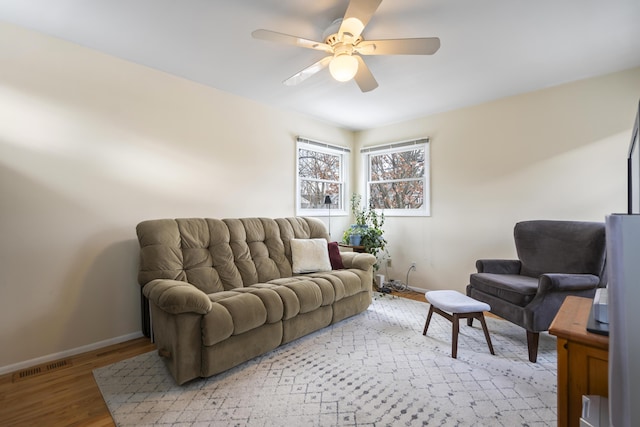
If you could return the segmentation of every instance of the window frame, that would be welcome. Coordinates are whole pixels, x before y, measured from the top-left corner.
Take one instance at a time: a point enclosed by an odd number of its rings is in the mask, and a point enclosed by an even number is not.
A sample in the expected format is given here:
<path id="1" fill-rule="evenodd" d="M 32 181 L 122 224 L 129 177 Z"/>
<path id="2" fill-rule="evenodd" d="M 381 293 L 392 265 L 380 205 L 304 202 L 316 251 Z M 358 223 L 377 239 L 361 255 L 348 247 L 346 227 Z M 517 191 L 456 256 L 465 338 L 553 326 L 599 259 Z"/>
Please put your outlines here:
<path id="1" fill-rule="evenodd" d="M 297 216 L 313 216 L 317 217 L 328 216 L 344 216 L 348 215 L 346 203 L 347 199 L 346 195 L 350 190 L 348 181 L 350 169 L 350 149 L 340 146 L 317 141 L 302 137 L 297 137 L 295 154 L 296 158 L 296 182 L 295 211 Z M 305 180 L 300 174 L 300 149 L 327 154 L 335 155 L 340 158 L 339 177 L 338 181 L 327 181 L 334 182 L 341 186 L 342 191 L 339 197 L 331 206 L 338 206 L 336 207 L 330 207 L 314 208 L 303 208 L 301 191 L 302 187 L 301 182 Z"/>
<path id="2" fill-rule="evenodd" d="M 367 147 L 360 150 L 365 191 L 366 196 L 364 200 L 370 200 L 371 194 L 371 184 L 389 182 L 394 180 L 389 180 L 371 181 L 371 157 L 377 155 L 410 151 L 420 148 L 424 149 L 424 175 L 421 179 L 423 182 L 423 205 L 418 209 L 390 208 L 374 209 L 379 212 L 384 212 L 385 216 L 418 216 L 427 217 L 431 216 L 431 209 L 430 174 L 431 170 L 430 163 L 430 139 L 425 137 L 413 140 L 403 141 Z M 401 179 L 399 181 L 406 181 Z"/>

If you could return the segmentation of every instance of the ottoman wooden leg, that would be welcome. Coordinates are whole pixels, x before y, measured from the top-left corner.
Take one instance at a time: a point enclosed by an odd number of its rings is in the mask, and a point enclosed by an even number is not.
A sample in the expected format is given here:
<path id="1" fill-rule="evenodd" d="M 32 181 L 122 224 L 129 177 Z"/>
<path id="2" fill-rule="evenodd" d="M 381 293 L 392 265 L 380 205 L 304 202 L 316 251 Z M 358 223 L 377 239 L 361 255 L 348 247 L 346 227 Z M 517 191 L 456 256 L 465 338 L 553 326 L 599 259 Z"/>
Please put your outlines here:
<path id="1" fill-rule="evenodd" d="M 479 319 L 482 325 L 483 331 L 489 348 L 491 355 L 495 355 L 491 340 L 485 320 L 484 314 L 481 312 L 479 316 Z"/>
<path id="2" fill-rule="evenodd" d="M 458 313 L 453 313 L 453 318 L 452 323 L 453 325 L 452 330 L 453 328 L 452 335 L 452 358 L 457 358 L 458 335 L 459 333 L 459 317 Z"/>
<path id="3" fill-rule="evenodd" d="M 473 319 L 477 318 L 481 322 L 485 338 L 487 342 L 491 354 L 495 355 L 484 316 L 484 311 L 488 311 L 492 308 L 488 304 L 475 300 L 456 291 L 451 291 L 443 290 L 441 291 L 430 291 L 425 293 L 425 297 L 430 304 L 430 308 L 429 312 L 423 333 L 425 336 L 433 312 L 437 313 L 444 317 L 452 323 L 452 358 L 457 358 L 457 351 L 460 319 L 466 319 L 469 326 L 472 326 Z"/>
<path id="4" fill-rule="evenodd" d="M 423 335 L 426 335 L 429 324 L 433 313 L 433 307 L 431 304 L 428 314 L 424 328 L 423 333 Z"/>

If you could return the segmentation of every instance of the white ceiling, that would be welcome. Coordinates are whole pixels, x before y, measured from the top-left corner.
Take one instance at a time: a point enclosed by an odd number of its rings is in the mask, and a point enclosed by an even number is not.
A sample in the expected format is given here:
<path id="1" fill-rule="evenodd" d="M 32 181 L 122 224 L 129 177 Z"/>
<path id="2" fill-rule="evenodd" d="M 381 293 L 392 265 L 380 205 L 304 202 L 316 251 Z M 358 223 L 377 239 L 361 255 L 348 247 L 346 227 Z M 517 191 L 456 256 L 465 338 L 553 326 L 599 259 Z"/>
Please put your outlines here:
<path id="1" fill-rule="evenodd" d="M 462 107 L 580 79 L 640 66 L 640 0 L 384 0 L 362 35 L 367 39 L 422 37 L 440 37 L 441 49 L 434 56 L 369 56 L 364 58 L 380 86 L 372 92 L 362 93 L 354 82 L 338 83 L 325 70 L 295 87 L 283 86 L 281 82 L 324 56 L 322 52 L 252 39 L 253 29 L 264 28 L 319 41 L 331 22 L 344 14 L 349 0 L 0 0 L 0 20 L 38 31 L 219 89 L 283 109 L 296 111 L 354 130 L 366 129 Z"/>

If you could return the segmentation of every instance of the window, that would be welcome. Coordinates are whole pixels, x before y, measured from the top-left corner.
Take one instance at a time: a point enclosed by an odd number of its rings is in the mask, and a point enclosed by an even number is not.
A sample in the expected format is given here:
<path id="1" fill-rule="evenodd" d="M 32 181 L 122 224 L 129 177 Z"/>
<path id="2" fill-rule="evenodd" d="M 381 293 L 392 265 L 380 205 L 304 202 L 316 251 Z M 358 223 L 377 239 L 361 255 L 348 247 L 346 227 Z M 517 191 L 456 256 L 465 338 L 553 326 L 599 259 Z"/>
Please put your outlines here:
<path id="1" fill-rule="evenodd" d="M 297 137 L 297 176 L 296 209 L 297 215 L 326 215 L 330 213 L 347 214 L 344 208 L 345 192 L 345 177 L 348 176 L 349 149 L 313 141 Z M 331 197 L 331 204 L 324 204 L 326 195 Z"/>
<path id="2" fill-rule="evenodd" d="M 392 216 L 430 216 L 429 150 L 429 140 L 425 138 L 417 140 L 366 148 L 361 150 L 366 176 L 366 195 L 370 205 L 374 209 L 384 210 L 385 215 Z"/>

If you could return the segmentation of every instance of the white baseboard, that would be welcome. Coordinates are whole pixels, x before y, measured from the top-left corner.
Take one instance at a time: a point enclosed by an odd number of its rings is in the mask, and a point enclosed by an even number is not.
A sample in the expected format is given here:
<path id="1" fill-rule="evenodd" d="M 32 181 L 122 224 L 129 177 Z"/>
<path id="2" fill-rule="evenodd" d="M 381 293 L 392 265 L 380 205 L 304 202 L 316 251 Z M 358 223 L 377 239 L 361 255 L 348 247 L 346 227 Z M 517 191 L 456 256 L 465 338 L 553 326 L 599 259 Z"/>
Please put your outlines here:
<path id="1" fill-rule="evenodd" d="M 0 375 L 2 375 L 38 365 L 52 361 L 61 359 L 73 356 L 123 342 L 142 337 L 143 335 L 141 331 L 105 340 L 68 350 L 32 359 L 1 367 L 0 368 Z"/>

